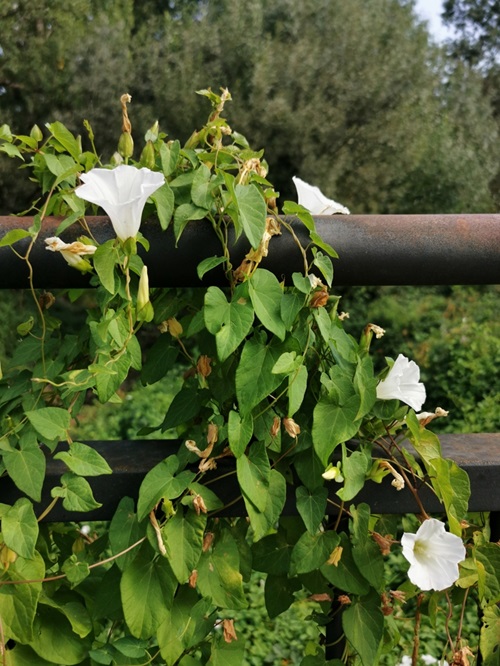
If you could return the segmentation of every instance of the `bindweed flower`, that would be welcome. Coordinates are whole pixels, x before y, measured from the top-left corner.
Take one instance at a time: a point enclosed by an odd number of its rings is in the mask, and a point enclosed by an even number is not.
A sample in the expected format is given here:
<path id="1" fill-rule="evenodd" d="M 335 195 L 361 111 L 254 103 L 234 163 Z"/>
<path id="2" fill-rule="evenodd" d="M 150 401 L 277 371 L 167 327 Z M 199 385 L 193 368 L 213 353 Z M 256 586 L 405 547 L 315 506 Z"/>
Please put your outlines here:
<path id="1" fill-rule="evenodd" d="M 330 215 L 339 213 L 344 214 L 350 214 L 349 209 L 333 200 L 327 198 L 318 187 L 310 185 L 299 178 L 294 176 L 292 179 L 297 190 L 298 198 L 298 203 L 306 208 L 313 215 Z"/>
<path id="2" fill-rule="evenodd" d="M 75 194 L 79 197 L 102 208 L 110 218 L 115 232 L 118 238 L 123 241 L 136 236 L 139 230 L 143 210 L 147 200 L 165 181 L 163 174 L 144 168 L 139 169 L 128 165 L 121 165 L 113 169 L 94 168 L 87 173 L 81 175 L 82 185 L 76 188 Z"/>
<path id="3" fill-rule="evenodd" d="M 450 587 L 459 577 L 458 563 L 465 559 L 465 548 L 461 539 L 457 536 L 447 532 L 443 522 L 432 518 L 424 521 L 415 534 L 409 533 L 404 533 L 401 542 L 403 555 L 410 563 L 408 574 L 410 581 L 416 585 L 422 590 L 434 590 L 439 591 Z"/>
<path id="4" fill-rule="evenodd" d="M 426 398 L 426 393 L 424 384 L 419 381 L 420 377 L 420 370 L 417 364 L 400 353 L 386 378 L 379 383 L 376 388 L 376 392 L 377 398 L 385 400 L 396 399 L 400 400 L 410 406 L 416 411 L 420 410 Z"/>
<path id="5" fill-rule="evenodd" d="M 84 243 L 77 241 L 67 244 L 57 237 L 45 238 L 46 249 L 55 252 L 60 252 L 63 257 L 70 266 L 84 273 L 92 270 L 92 265 L 83 257 L 86 255 L 93 255 L 97 248 L 93 245 Z"/>

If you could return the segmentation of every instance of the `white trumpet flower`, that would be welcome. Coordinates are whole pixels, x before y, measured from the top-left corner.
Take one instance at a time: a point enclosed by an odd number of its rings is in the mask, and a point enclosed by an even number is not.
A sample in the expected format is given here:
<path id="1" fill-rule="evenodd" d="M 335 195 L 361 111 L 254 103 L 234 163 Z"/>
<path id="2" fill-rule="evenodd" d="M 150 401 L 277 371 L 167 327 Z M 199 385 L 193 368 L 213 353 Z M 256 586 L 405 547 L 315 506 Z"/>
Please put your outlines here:
<path id="1" fill-rule="evenodd" d="M 420 410 L 426 398 L 426 393 L 424 384 L 419 381 L 420 377 L 420 370 L 417 364 L 400 353 L 385 379 L 380 382 L 376 388 L 376 392 L 377 398 L 385 400 L 396 399 L 400 400 L 411 407 L 416 411 Z"/>
<path id="2" fill-rule="evenodd" d="M 82 185 L 75 189 L 75 194 L 86 201 L 96 204 L 102 208 L 110 218 L 115 232 L 118 238 L 123 241 L 136 236 L 140 228 L 142 213 L 147 200 L 165 181 L 163 174 L 144 168 L 139 169 L 129 165 L 121 165 L 113 169 L 95 168 L 81 175 Z"/>
<path id="3" fill-rule="evenodd" d="M 310 185 L 299 178 L 294 176 L 292 179 L 297 190 L 298 198 L 298 203 L 306 208 L 313 215 L 349 214 L 350 212 L 348 208 L 326 197 L 317 186 Z"/>
<path id="4" fill-rule="evenodd" d="M 404 533 L 401 542 L 403 555 L 410 563 L 408 574 L 410 581 L 416 585 L 422 590 L 442 590 L 451 586 L 459 578 L 459 571 L 458 564 L 465 559 L 466 552 L 462 540 L 456 535 L 446 532 L 444 523 L 436 519 L 431 518 L 424 521 L 415 534 L 409 533 Z"/>

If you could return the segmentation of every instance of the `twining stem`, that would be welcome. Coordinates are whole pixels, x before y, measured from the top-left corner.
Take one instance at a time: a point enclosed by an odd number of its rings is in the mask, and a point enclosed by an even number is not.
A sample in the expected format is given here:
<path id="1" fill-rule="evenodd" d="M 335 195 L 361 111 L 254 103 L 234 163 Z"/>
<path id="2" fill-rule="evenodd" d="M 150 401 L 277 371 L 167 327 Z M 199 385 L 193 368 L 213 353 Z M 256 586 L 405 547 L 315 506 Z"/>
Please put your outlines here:
<path id="1" fill-rule="evenodd" d="M 12 585 L 29 584 L 51 582 L 67 578 L 67 574 L 59 574 L 59 575 L 47 577 L 40 579 L 10 580 L 0 581 L 0 585 Z M 117 559 L 132 550 L 145 541 L 147 537 L 145 536 L 140 539 L 122 551 L 96 563 L 89 565 L 89 570 L 93 569 L 113 561 Z"/>
<path id="2" fill-rule="evenodd" d="M 421 618 L 422 616 L 420 608 L 424 595 L 420 593 L 417 598 L 417 605 L 415 615 L 414 635 L 412 657 L 412 666 L 418 666 L 418 662 L 419 646 L 420 639 L 419 635 L 421 623 Z"/>
<path id="3" fill-rule="evenodd" d="M 49 504 L 46 508 L 40 515 L 37 519 L 38 522 L 41 522 L 52 510 L 55 506 L 59 498 L 55 497 Z"/>
<path id="4" fill-rule="evenodd" d="M 404 480 L 406 485 L 412 494 L 417 504 L 424 519 L 428 519 L 430 517 L 427 512 L 418 494 L 417 490 L 410 480 L 404 468 L 397 459 L 393 456 L 385 445 L 382 440 L 378 439 L 376 443 L 379 445 L 391 461 L 397 466 Z M 392 444 L 399 450 L 396 442 L 388 432 Z"/>

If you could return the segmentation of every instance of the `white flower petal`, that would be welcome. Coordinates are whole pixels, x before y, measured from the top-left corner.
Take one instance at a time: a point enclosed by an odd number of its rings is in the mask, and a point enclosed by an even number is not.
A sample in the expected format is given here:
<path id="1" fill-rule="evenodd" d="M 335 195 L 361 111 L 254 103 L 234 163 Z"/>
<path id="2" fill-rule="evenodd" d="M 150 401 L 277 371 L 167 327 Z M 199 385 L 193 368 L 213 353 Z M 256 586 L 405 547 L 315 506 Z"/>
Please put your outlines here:
<path id="1" fill-rule="evenodd" d="M 344 206 L 325 196 L 318 187 L 310 185 L 294 175 L 292 179 L 297 190 L 298 198 L 298 203 L 308 209 L 311 214 L 316 215 L 330 215 L 339 213 L 344 214 L 349 214 L 349 209 Z"/>
<path id="2" fill-rule="evenodd" d="M 385 400 L 397 399 L 407 404 L 416 411 L 420 410 L 426 398 L 426 393 L 424 384 L 419 382 L 420 372 L 418 365 L 401 354 L 400 353 L 385 379 L 378 383 L 376 390 L 377 398 Z"/>
<path id="3" fill-rule="evenodd" d="M 95 168 L 81 176 L 82 185 L 75 189 L 75 194 L 85 200 L 100 206 L 110 218 L 117 236 L 123 241 L 130 237 L 135 237 L 139 229 L 143 210 L 147 200 L 165 181 L 163 174 L 144 168 L 139 169 L 128 165 L 121 165 L 113 169 L 107 169 Z"/>
<path id="4" fill-rule="evenodd" d="M 446 532 L 444 524 L 436 519 L 428 519 L 422 523 L 416 534 L 404 533 L 401 540 L 403 556 L 411 563 L 408 573 L 411 582 L 423 590 L 442 590 L 451 586 L 459 578 L 459 571 L 458 564 L 465 559 L 465 548 L 461 539 L 456 535 Z"/>

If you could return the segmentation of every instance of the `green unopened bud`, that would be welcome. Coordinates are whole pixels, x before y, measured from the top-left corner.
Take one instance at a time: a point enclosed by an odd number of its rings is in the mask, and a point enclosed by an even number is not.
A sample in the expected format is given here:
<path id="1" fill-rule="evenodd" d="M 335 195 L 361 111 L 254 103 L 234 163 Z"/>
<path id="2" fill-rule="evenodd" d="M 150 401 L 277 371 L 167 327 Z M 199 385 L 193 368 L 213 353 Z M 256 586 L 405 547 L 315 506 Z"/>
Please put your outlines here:
<path id="1" fill-rule="evenodd" d="M 152 320 L 154 315 L 154 311 L 149 298 L 149 281 L 148 277 L 147 266 L 143 266 L 140 277 L 137 298 L 137 312 L 136 316 L 138 321 L 144 321 L 148 322 Z"/>
<path id="2" fill-rule="evenodd" d="M 133 155 L 134 144 L 133 139 L 130 133 L 126 132 L 122 132 L 118 144 L 118 153 L 126 160 Z"/>
<path id="3" fill-rule="evenodd" d="M 32 128 L 29 136 L 39 143 L 43 140 L 43 136 L 42 132 L 36 123 Z"/>
<path id="4" fill-rule="evenodd" d="M 155 122 L 151 128 L 146 132 L 145 136 L 145 140 L 148 141 L 154 142 L 158 139 L 159 133 L 159 125 L 158 121 L 155 121 Z"/>
<path id="5" fill-rule="evenodd" d="M 148 169 L 153 170 L 155 165 L 155 155 L 154 146 L 152 141 L 148 140 L 145 145 L 141 154 L 140 158 L 140 162 L 141 166 L 147 167 Z"/>

